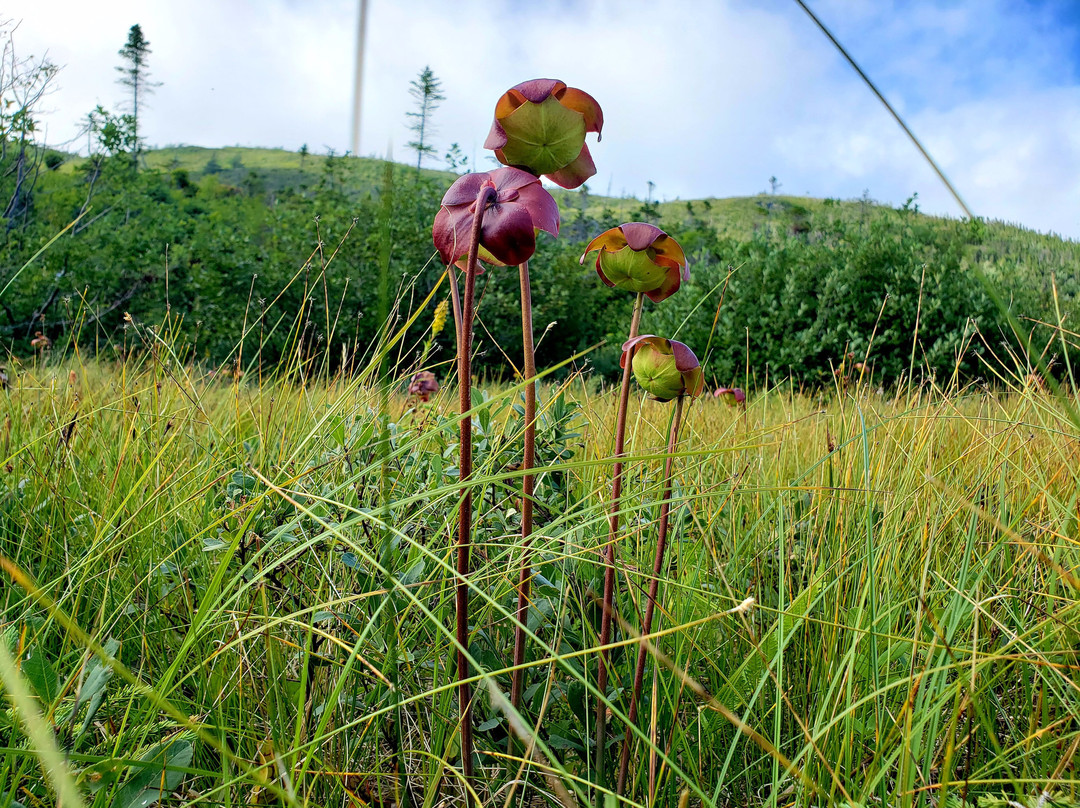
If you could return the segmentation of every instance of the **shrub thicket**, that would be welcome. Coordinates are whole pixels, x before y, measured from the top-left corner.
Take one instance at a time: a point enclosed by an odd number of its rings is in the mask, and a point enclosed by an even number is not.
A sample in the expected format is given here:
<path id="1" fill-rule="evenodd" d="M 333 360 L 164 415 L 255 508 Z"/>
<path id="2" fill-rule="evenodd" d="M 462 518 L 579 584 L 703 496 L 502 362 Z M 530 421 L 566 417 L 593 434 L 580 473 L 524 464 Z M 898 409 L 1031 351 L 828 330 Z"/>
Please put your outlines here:
<path id="1" fill-rule="evenodd" d="M 791 376 L 805 384 L 821 383 L 849 353 L 887 383 L 908 372 L 987 377 L 984 363 L 1019 341 L 973 271 L 976 267 L 994 283 L 1022 324 L 1056 321 L 1053 275 L 1063 318 L 1070 322 L 1080 284 L 1069 270 L 1080 256 L 1077 244 L 1003 225 L 939 219 L 861 202 L 827 204 L 773 197 L 744 201 L 738 218 L 698 206 L 649 205 L 630 215 L 615 216 L 609 201 L 582 194 L 562 197 L 565 238 L 543 243 L 532 267 L 538 333 L 551 324 L 537 348 L 541 366 L 607 342 L 586 360 L 606 376 L 616 368 L 620 328 L 633 301 L 604 293 L 591 267 L 577 264 L 586 238 L 623 218 L 658 217 L 693 258 L 690 287 L 667 307 L 646 310 L 644 328 L 708 347 L 707 375 L 718 382 Z M 278 361 L 301 333 L 306 357 L 319 357 L 326 347 L 330 366 L 356 347 L 369 345 L 377 331 L 380 184 L 371 161 L 326 156 L 321 166 L 267 168 L 253 155 L 230 169 L 181 166 L 176 156 L 133 175 L 127 154 L 68 160 L 39 177 L 30 215 L 7 223 L 0 249 L 0 284 L 17 277 L 2 299 L 0 333 L 9 352 L 25 353 L 36 330 L 60 341 L 77 328 L 84 345 L 122 347 L 125 312 L 143 322 L 160 323 L 167 309 L 181 319 L 177 341 L 198 361 L 217 363 L 232 357 L 246 326 L 258 352 L 245 350 L 245 360 Z M 434 287 L 442 268 L 433 263 L 430 227 L 446 179 L 397 166 L 394 172 L 391 283 L 409 282 L 413 306 Z M 480 369 L 487 374 L 504 374 L 518 355 L 517 274 L 493 269 L 481 279 Z M 81 213 L 78 223 L 19 274 L 22 264 Z"/>

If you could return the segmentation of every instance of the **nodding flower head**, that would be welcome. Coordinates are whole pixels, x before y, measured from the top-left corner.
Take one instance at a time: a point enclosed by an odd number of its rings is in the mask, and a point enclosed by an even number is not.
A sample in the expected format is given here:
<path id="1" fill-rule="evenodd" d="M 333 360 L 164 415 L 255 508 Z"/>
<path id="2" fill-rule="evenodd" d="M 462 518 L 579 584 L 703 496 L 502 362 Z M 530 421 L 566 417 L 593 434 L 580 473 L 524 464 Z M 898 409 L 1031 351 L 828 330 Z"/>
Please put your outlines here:
<path id="1" fill-rule="evenodd" d="M 408 389 L 408 395 L 417 397 L 421 401 L 428 402 L 431 396 L 437 393 L 440 388 L 439 384 L 433 372 L 429 371 L 419 371 L 411 379 Z"/>
<path id="2" fill-rule="evenodd" d="M 494 150 L 496 158 L 505 165 L 521 168 L 538 176 L 544 175 L 563 188 L 577 188 L 597 172 L 585 140 L 586 132 L 602 133 L 603 115 L 600 106 L 589 94 L 553 79 L 534 79 L 517 85 L 506 92 L 496 104 L 495 117 L 484 147 Z"/>
<path id="3" fill-rule="evenodd" d="M 490 189 L 484 210 L 479 248 L 479 259 L 494 266 L 516 265 L 528 260 L 535 252 L 536 234 L 541 229 L 557 237 L 559 230 L 559 210 L 554 198 L 544 189 L 536 176 L 515 168 L 501 168 L 489 172 L 471 173 L 459 177 L 446 192 L 433 224 L 433 240 L 443 262 L 464 268 L 475 217 L 479 191 L 486 187 Z"/>
<path id="4" fill-rule="evenodd" d="M 725 402 L 728 406 L 741 405 L 745 404 L 746 398 L 745 392 L 740 388 L 735 388 L 721 387 L 714 391 L 713 396 Z"/>
<path id="5" fill-rule="evenodd" d="M 624 368 L 629 357 L 635 378 L 639 385 L 656 400 L 667 401 L 683 396 L 695 397 L 701 394 L 704 386 L 704 377 L 699 361 L 691 349 L 683 343 L 653 335 L 641 335 L 624 343 L 621 364 Z"/>
<path id="6" fill-rule="evenodd" d="M 637 293 L 643 293 L 655 302 L 660 302 L 676 292 L 682 281 L 689 280 L 689 266 L 683 250 L 676 240 L 654 225 L 638 222 L 623 224 L 602 233 L 590 242 L 580 260 L 582 264 L 590 252 L 597 251 L 596 270 L 603 282 L 609 286 Z"/>

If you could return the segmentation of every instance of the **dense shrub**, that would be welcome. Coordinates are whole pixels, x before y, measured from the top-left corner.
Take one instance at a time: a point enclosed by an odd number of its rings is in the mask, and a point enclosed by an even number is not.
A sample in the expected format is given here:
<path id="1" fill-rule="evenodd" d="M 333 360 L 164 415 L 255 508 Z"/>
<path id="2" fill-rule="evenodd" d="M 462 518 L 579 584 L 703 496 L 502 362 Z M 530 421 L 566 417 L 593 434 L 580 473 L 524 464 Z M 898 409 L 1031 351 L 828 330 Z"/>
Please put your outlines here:
<path id="1" fill-rule="evenodd" d="M 29 258 L 81 213 L 81 220 L 16 277 L 2 299 L 0 333 L 9 351 L 25 354 L 36 329 L 61 342 L 74 331 L 86 346 L 126 348 L 125 313 L 146 324 L 160 323 L 169 311 L 178 342 L 202 362 L 228 361 L 247 327 L 244 361 L 276 362 L 286 355 L 335 363 L 370 344 L 378 332 L 380 268 L 387 260 L 389 292 L 402 294 L 402 310 L 418 305 L 441 277 L 429 234 L 446 178 L 395 167 L 388 249 L 380 218 L 380 181 L 372 161 L 310 157 L 315 173 L 290 167 L 214 170 L 172 166 L 133 173 L 128 155 L 89 159 L 43 174 L 36 187 L 31 216 L 7 223 L 0 251 L 0 283 L 7 284 Z M 876 378 L 887 383 L 908 373 L 987 377 L 983 362 L 1020 343 L 975 273 L 988 277 L 1026 330 L 1035 321 L 1056 322 L 1054 290 L 1067 325 L 1075 309 L 1080 283 L 1070 268 L 1080 256 L 1076 244 L 998 224 L 944 220 L 860 202 L 827 204 L 770 197 L 743 206 L 759 215 L 750 228 L 718 218 L 710 203 L 643 207 L 631 216 L 657 219 L 683 243 L 692 259 L 692 281 L 662 307 L 646 306 L 643 328 L 685 339 L 705 357 L 707 376 L 719 383 L 790 376 L 808 385 L 823 383 L 848 353 L 852 362 L 867 358 Z M 586 239 L 622 218 L 584 193 L 563 196 L 564 235 L 556 242 L 544 237 L 532 268 L 539 365 L 549 367 L 596 346 L 577 366 L 589 365 L 608 377 L 615 371 L 632 297 L 605 292 L 590 266 L 577 263 Z M 480 281 L 479 371 L 502 375 L 520 361 L 518 281 L 514 268 L 487 271 Z M 413 336 L 418 339 L 430 320 L 420 317 Z M 438 337 L 444 347 L 453 339 L 448 330 Z M 1034 332 L 1044 345 L 1050 331 Z"/>

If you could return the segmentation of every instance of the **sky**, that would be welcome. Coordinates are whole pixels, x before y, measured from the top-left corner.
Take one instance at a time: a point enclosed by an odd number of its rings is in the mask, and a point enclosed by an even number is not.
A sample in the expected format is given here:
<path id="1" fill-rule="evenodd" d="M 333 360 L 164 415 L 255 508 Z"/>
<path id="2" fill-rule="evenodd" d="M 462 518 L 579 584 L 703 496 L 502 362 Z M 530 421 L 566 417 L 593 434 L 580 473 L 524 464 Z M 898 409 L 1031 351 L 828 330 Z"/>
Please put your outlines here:
<path id="1" fill-rule="evenodd" d="M 409 83 L 428 65 L 441 81 L 445 99 L 434 115 L 438 156 L 455 141 L 480 171 L 491 166 L 482 147 L 497 98 L 510 86 L 534 77 L 558 78 L 593 95 L 605 110 L 603 141 L 591 148 L 599 171 L 588 183 L 593 193 L 642 197 L 677 199 L 752 195 L 766 190 L 775 176 L 782 194 L 848 199 L 864 196 L 898 207 L 916 191 L 921 211 L 957 216 L 963 213 L 889 115 L 793 0 L 369 0 L 360 154 L 408 161 Z M 149 144 L 242 145 L 343 152 L 350 148 L 358 1 L 346 0 L 9 0 L 0 17 L 21 21 L 14 38 L 19 55 L 46 54 L 62 68 L 43 117 L 49 144 L 85 148 L 80 123 L 97 104 L 122 110 L 125 96 L 114 69 L 131 24 L 139 23 L 150 44 L 151 77 L 160 83 L 142 115 L 141 128 Z M 807 0 L 938 160 L 975 215 L 1080 239 L 1080 4 L 1072 0 Z"/>

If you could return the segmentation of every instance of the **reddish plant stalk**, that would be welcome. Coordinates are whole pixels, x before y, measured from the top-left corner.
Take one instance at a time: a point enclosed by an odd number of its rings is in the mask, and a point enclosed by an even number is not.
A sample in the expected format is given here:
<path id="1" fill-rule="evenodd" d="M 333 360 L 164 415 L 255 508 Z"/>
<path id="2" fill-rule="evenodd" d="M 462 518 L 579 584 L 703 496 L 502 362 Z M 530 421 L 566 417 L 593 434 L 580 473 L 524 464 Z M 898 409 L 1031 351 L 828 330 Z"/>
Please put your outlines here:
<path id="1" fill-rule="evenodd" d="M 522 557 L 519 575 L 511 695 L 511 705 L 518 710 L 520 706 L 524 682 L 525 644 L 531 574 L 531 538 L 533 527 L 533 508 L 534 476 L 529 472 L 535 467 L 536 375 L 529 268 L 527 260 L 519 266 L 521 297 L 523 344 L 524 358 L 524 378 L 527 383 L 525 390 L 525 415 L 524 446 L 522 467 L 525 473 L 522 479 Z"/>
<path id="2" fill-rule="evenodd" d="M 677 446 L 683 411 L 683 395 L 676 398 L 676 407 L 668 438 L 662 498 L 653 573 L 650 583 L 634 677 L 628 716 L 629 720 L 625 733 L 617 782 L 617 794 L 623 797 L 628 770 L 631 745 L 631 726 L 635 723 L 647 656 L 647 636 L 651 633 L 660 577 L 663 571 L 667 540 L 673 477 L 674 453 Z"/>
<path id="3" fill-rule="evenodd" d="M 607 707 L 604 703 L 608 680 L 607 646 L 611 639 L 615 578 L 615 546 L 619 532 L 623 468 L 622 458 L 625 453 L 625 430 L 630 391 L 631 362 L 628 356 L 623 371 L 616 425 L 611 501 L 610 505 L 608 541 L 604 553 L 605 570 L 600 640 L 600 659 L 597 681 L 598 696 L 596 712 L 596 729 L 595 770 L 597 783 L 602 783 L 604 767 Z M 634 308 L 628 340 L 638 336 L 644 297 L 643 293 L 638 293 Z M 602 794 L 598 793 L 598 799 L 602 799 Z"/>
<path id="4" fill-rule="evenodd" d="M 462 487 L 458 519 L 456 606 L 457 671 L 461 734 L 462 774 L 468 782 L 474 777 L 473 757 L 471 687 L 467 680 L 470 672 L 466 651 L 468 645 L 469 565 L 472 514 L 470 480 L 472 473 L 472 417 L 466 414 L 471 410 L 471 353 L 474 310 L 476 268 L 484 210 L 495 194 L 494 186 L 484 185 L 478 193 L 465 274 L 465 286 L 458 349 L 459 407 L 462 418 L 460 424 L 460 452 L 459 481 Z"/>

